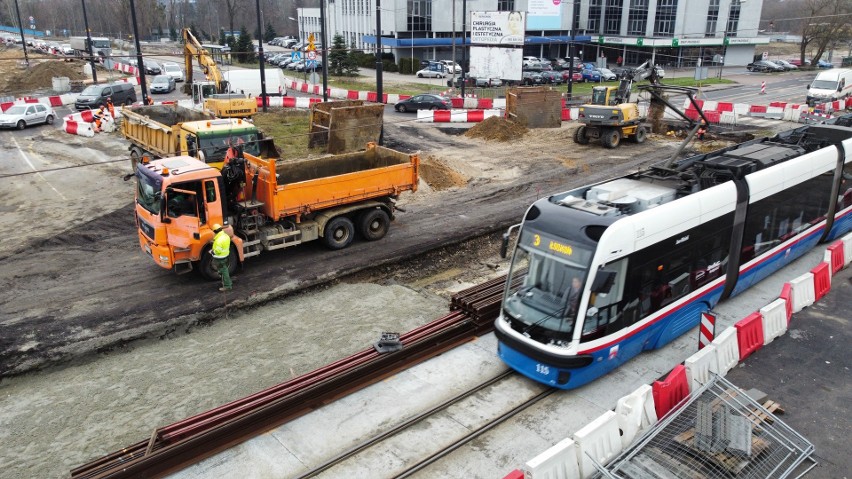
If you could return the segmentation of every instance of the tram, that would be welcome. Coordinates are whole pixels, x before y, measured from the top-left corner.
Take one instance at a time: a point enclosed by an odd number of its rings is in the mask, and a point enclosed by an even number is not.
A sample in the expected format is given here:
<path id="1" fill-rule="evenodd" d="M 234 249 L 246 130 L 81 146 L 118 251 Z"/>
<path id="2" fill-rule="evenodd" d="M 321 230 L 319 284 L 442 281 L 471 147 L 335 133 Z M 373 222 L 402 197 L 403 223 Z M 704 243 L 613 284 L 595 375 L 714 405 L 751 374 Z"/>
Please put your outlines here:
<path id="1" fill-rule="evenodd" d="M 664 162 L 632 174 L 549 196 L 532 203 L 521 222 L 504 235 L 504 253 L 512 229 L 520 228 L 512 256 L 500 313 L 495 322 L 499 357 L 512 368 L 534 380 L 562 389 L 577 388 L 607 373 L 643 351 L 659 348 L 700 324 L 700 313 L 743 291 L 821 243 L 838 238 L 852 229 L 852 128 L 829 125 L 811 125 L 674 162 Z"/>

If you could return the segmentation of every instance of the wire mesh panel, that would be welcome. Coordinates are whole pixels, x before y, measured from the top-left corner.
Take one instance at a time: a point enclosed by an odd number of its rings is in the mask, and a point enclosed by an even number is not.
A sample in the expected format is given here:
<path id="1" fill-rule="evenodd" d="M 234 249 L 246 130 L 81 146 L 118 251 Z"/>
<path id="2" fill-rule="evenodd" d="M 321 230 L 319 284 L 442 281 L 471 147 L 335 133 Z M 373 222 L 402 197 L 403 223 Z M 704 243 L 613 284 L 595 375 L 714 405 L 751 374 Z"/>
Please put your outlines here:
<path id="1" fill-rule="evenodd" d="M 599 465 L 596 477 L 632 479 L 767 478 L 785 478 L 795 474 L 802 474 L 816 464 L 812 459 L 813 445 L 734 385 L 723 378 L 715 375 L 706 385 L 683 401 L 640 439 L 605 467 Z M 804 461 L 811 463 L 805 468 Z"/>

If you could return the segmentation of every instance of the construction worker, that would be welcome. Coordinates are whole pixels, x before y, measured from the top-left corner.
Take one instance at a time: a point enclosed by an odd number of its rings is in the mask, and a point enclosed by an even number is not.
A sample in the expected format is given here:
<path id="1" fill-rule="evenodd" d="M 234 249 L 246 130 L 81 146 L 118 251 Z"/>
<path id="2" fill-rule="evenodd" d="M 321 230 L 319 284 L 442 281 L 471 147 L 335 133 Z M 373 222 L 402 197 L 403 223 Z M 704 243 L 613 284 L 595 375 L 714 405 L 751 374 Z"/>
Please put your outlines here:
<path id="1" fill-rule="evenodd" d="M 107 99 L 107 106 L 109 111 L 112 118 L 115 119 L 115 112 L 113 103 L 110 96 Z"/>
<path id="2" fill-rule="evenodd" d="M 213 231 L 215 234 L 213 242 L 212 251 L 214 261 L 222 280 L 222 286 L 218 289 L 221 293 L 232 289 L 232 282 L 229 273 L 229 267 L 230 239 L 229 235 L 225 232 L 222 226 L 218 224 L 213 224 Z"/>
<path id="3" fill-rule="evenodd" d="M 697 135 L 696 135 L 699 141 L 703 141 L 706 133 L 706 124 L 704 120 L 702 119 L 700 123 L 699 129 L 697 131 Z"/>
<path id="4" fill-rule="evenodd" d="M 102 105 L 97 111 L 97 112 L 93 114 L 93 128 L 94 132 L 100 132 L 102 128 L 102 119 L 104 115 L 104 111 L 105 111 Z"/>

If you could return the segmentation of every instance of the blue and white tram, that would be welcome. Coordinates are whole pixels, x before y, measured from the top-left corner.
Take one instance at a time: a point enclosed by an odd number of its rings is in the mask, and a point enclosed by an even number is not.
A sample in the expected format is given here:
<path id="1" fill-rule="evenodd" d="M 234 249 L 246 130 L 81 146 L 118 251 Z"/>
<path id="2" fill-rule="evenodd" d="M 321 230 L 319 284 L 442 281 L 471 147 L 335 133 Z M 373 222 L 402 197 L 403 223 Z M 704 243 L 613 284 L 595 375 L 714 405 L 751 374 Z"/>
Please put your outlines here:
<path id="1" fill-rule="evenodd" d="M 699 324 L 701 311 L 709 310 L 721 300 L 739 293 L 805 253 L 820 242 L 835 239 L 852 229 L 852 128 L 816 124 L 645 170 L 630 175 L 539 199 L 526 211 L 513 253 L 500 315 L 495 324 L 500 358 L 512 368 L 537 381 L 563 389 L 579 387 L 611 371 L 640 352 L 661 347 Z"/>

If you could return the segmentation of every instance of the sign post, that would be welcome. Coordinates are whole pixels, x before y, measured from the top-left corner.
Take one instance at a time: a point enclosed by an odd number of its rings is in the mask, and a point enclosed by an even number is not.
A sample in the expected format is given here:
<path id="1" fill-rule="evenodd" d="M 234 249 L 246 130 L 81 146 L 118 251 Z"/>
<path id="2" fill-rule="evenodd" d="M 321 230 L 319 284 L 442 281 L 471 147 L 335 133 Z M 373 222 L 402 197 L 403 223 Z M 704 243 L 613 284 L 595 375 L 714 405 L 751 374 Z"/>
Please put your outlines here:
<path id="1" fill-rule="evenodd" d="M 711 343 L 715 337 L 715 329 L 716 317 L 714 313 L 708 311 L 701 313 L 701 321 L 699 329 L 699 340 L 698 349 L 700 350 Z"/>

